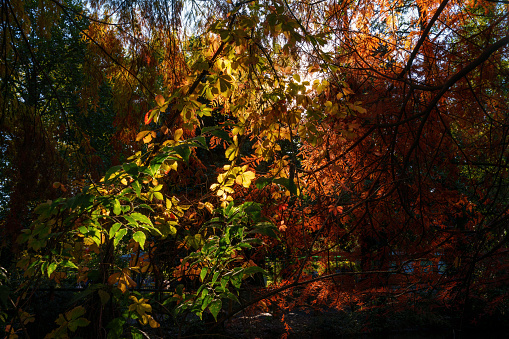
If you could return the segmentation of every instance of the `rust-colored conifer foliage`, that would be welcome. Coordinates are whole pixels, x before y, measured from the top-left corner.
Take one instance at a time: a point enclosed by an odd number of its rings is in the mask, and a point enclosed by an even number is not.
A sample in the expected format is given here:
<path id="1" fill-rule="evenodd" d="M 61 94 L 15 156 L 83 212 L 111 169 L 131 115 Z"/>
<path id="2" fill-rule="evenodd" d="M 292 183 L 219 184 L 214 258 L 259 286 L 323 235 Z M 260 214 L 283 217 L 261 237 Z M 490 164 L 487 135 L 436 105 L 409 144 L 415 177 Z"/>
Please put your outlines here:
<path id="1" fill-rule="evenodd" d="M 78 333 L 91 322 L 96 336 L 134 334 L 142 328 L 163 331 L 161 319 L 171 319 L 181 335 L 189 312 L 222 322 L 249 306 L 282 311 L 303 305 L 349 312 L 381 309 L 385 312 L 421 309 L 460 312 L 453 326 L 462 326 L 490 312 L 500 315 L 507 311 L 508 281 L 508 149 L 509 5 L 504 1 L 419 0 L 229 1 L 110 1 L 89 1 L 87 10 L 67 1 L 44 1 L 33 8 L 50 9 L 74 26 L 86 61 L 72 61 L 81 70 L 75 84 L 61 94 L 73 93 L 77 104 L 71 115 L 65 115 L 68 100 L 54 102 L 49 90 L 37 98 L 15 84 L 56 86 L 59 71 L 37 64 L 37 55 L 30 53 L 34 68 L 14 51 L 24 45 L 18 41 L 5 46 L 1 72 L 10 76 L 4 82 L 2 123 L 13 146 L 9 158 L 19 171 L 11 180 L 17 186 L 10 201 L 12 213 L 22 200 L 17 187 L 27 192 L 26 165 L 36 168 L 40 177 L 52 163 L 61 165 L 62 177 L 51 186 L 62 191 L 62 200 L 41 190 L 29 200 L 54 199 L 36 207 L 32 225 L 22 231 L 17 267 L 26 277 L 19 294 L 43 275 L 50 284 L 95 282 L 90 298 L 60 315 L 48 337 Z M 4 28 L 28 11 L 18 0 L 2 4 Z M 90 163 L 100 155 L 116 164 L 104 175 L 84 166 L 83 152 Z M 267 284 L 259 287 L 258 295 L 240 292 L 254 273 L 263 274 Z M 91 120 L 80 120 L 79 115 L 108 118 L 112 131 L 90 126 Z M 35 143 L 46 157 L 36 164 L 21 153 Z M 14 127 L 18 111 L 38 122 L 30 129 L 24 124 Z M 92 146 L 93 136 L 109 136 L 102 154 Z M 26 293 L 13 305 L 18 315 L 31 305 Z M 45 80 L 32 82 L 12 57 Z M 153 279 L 153 294 L 136 291 L 149 276 Z M 29 30 L 20 24 L 16 29 L 30 50 Z M 21 331 L 24 324 L 20 317 L 8 324 L 8 333 L 17 322 Z M 45 117 L 44 101 L 53 108 L 51 117 Z"/>
<path id="2" fill-rule="evenodd" d="M 505 27 L 509 12 L 506 4 L 486 1 L 462 2 L 445 1 L 349 1 L 316 3 L 307 8 L 323 15 L 309 16 L 309 29 L 322 29 L 328 33 L 331 52 L 312 50 L 312 57 L 327 70 L 328 87 L 317 92 L 326 114 L 316 127 L 320 132 L 320 143 L 303 143 L 298 156 L 301 166 L 297 171 L 304 199 L 287 199 L 284 210 L 275 213 L 283 228 L 287 248 L 291 254 L 287 261 L 296 267 L 307 267 L 297 258 L 319 256 L 329 265 L 323 274 L 336 272 L 330 268 L 330 258 L 340 256 L 344 265 L 354 263 L 358 272 L 337 272 L 338 278 L 325 280 L 332 292 L 319 298 L 329 302 L 334 299 L 340 305 L 353 299 L 339 297 L 345 292 L 368 296 L 379 293 L 404 304 L 417 296 L 434 296 L 433 301 L 439 305 L 459 306 L 468 314 L 473 308 L 492 304 L 488 293 L 506 293 L 496 289 L 486 292 L 486 278 L 499 287 L 506 282 L 505 273 L 497 274 L 494 270 L 507 252 L 506 221 L 507 212 L 506 177 L 506 89 L 508 35 Z M 345 110 L 333 111 L 337 104 Z M 343 279 L 355 273 L 356 279 Z M 345 90 L 342 80 L 351 87 Z"/>

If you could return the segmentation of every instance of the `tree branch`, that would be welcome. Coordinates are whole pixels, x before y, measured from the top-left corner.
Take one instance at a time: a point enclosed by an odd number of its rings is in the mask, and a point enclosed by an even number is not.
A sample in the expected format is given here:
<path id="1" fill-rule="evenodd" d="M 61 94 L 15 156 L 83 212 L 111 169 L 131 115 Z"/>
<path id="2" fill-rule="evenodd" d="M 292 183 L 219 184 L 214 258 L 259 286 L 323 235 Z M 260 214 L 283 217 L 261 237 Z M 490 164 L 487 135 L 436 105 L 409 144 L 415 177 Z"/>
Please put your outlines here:
<path id="1" fill-rule="evenodd" d="M 409 71 L 415 58 L 417 55 L 419 50 L 428 36 L 431 29 L 435 22 L 446 6 L 449 0 L 443 0 L 439 7 L 430 21 L 424 30 L 419 40 L 413 50 L 405 67 L 401 72 L 397 78 L 403 78 L 404 74 Z"/>
<path id="2" fill-rule="evenodd" d="M 420 115 L 424 116 L 416 136 L 416 138 L 405 158 L 404 163 L 404 168 L 406 168 L 409 162 L 410 156 L 417 147 L 419 143 L 419 138 L 422 133 L 425 124 L 430 114 L 444 94 L 457 82 L 464 77 L 478 66 L 485 62 L 489 57 L 499 49 L 509 44 L 509 34 L 495 43 L 487 47 L 482 54 L 459 71 L 446 81 L 439 93 L 438 92 L 425 109 Z"/>

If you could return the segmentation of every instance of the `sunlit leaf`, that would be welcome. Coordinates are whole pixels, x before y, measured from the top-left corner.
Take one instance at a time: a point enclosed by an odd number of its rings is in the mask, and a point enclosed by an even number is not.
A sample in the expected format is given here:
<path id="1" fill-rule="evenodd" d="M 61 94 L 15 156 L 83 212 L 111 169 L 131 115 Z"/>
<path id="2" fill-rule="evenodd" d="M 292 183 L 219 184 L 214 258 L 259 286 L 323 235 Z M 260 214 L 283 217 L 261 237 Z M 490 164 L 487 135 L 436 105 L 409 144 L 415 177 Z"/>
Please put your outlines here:
<path id="1" fill-rule="evenodd" d="M 115 236 L 122 225 L 121 223 L 114 223 L 116 224 L 112 225 L 109 231 L 109 237 L 110 239 L 114 237 Z"/>
<path id="2" fill-rule="evenodd" d="M 115 233 L 114 238 L 114 246 L 116 247 L 125 235 L 127 233 L 127 229 L 122 229 Z"/>
<path id="3" fill-rule="evenodd" d="M 136 231 L 138 232 L 134 233 L 133 238 L 135 241 L 139 243 L 141 248 L 143 249 L 145 244 L 146 236 L 142 231 Z"/>
<path id="4" fill-rule="evenodd" d="M 117 215 L 121 214 L 122 210 L 121 212 L 121 208 L 120 201 L 117 199 L 114 200 L 113 213 Z"/>

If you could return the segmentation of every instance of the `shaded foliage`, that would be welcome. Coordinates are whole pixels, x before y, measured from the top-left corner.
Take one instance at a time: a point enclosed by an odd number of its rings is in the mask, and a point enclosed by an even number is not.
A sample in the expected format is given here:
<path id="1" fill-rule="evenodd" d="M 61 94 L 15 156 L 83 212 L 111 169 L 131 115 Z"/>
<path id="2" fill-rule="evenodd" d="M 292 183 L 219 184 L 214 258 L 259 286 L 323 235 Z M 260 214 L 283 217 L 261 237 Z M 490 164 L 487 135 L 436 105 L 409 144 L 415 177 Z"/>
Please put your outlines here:
<path id="1" fill-rule="evenodd" d="M 460 311 L 451 326 L 463 327 L 488 314 L 503 315 L 507 310 L 507 125 L 507 4 L 489 1 L 300 1 L 188 2 L 176 1 L 94 1 L 86 8 L 78 2 L 7 2 L 2 5 L 3 31 L 9 38 L 2 55 L 2 137 L 1 189 L 9 206 L 0 211 L 1 224 L 19 239 L 13 245 L 6 238 L 4 247 L 16 246 L 16 266 L 2 277 L 3 324 L 12 336 L 27 330 L 27 324 L 38 319 L 34 300 L 38 286 L 83 288 L 60 313 L 48 337 L 84 336 L 119 337 L 153 331 L 158 336 L 191 334 L 191 313 L 203 322 L 217 321 L 212 330 L 241 310 L 287 311 L 302 305 L 335 309 L 352 314 L 358 310 L 404 314 L 423 306 L 440 315 Z M 251 292 L 259 277 L 271 284 Z"/>

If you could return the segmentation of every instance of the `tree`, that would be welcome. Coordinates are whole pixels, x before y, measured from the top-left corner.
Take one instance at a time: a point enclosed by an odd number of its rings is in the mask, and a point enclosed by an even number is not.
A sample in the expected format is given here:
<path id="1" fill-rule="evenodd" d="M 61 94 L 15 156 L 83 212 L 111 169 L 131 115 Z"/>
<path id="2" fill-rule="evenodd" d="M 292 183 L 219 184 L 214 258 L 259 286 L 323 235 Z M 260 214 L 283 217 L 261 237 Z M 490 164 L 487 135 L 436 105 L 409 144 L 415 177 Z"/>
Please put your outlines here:
<path id="1" fill-rule="evenodd" d="M 177 326 L 190 313 L 225 320 L 235 312 L 219 316 L 227 299 L 242 309 L 264 299 L 284 303 L 283 293 L 294 293 L 295 300 L 305 303 L 312 294 L 315 301 L 340 309 L 380 305 L 384 299 L 396 311 L 425 304 L 463 309 L 460 327 L 481 309 L 503 307 L 507 242 L 506 129 L 507 60 L 506 5 L 487 1 L 467 4 L 445 0 L 441 2 L 301 1 L 211 2 L 188 10 L 202 10 L 193 38 L 186 41 L 182 1 L 171 1 L 172 10 L 164 10 L 163 2 L 133 2 L 133 12 L 126 2 L 100 2 L 88 17 L 90 27 L 78 29 L 89 47 L 95 83 L 79 93 L 85 105 L 93 105 L 100 87 L 114 103 L 108 107 L 117 120 L 116 136 L 133 154 L 95 179 L 74 186 L 70 195 L 38 205 L 30 228 L 24 229 L 19 241 L 24 246 L 17 264 L 26 278 L 22 292 L 44 276 L 51 284 L 92 282 L 84 299 L 60 316 L 50 337 L 66 336 L 91 326 L 95 337 L 141 333 L 142 326 L 160 327 L 159 315 L 171 316 Z M 249 275 L 261 272 L 270 252 L 274 263 L 273 283 L 261 297 L 245 301 L 239 293 Z M 155 277 L 158 293 L 166 280 L 168 295 L 142 293 L 134 289 L 147 274 Z M 208 150 L 224 151 L 224 159 L 206 163 Z M 68 19 L 75 10 L 59 2 L 53 2 Z M 30 307 L 30 299 L 20 299 L 15 311 Z M 20 316 L 9 324 L 24 327 Z"/>
<path id="2" fill-rule="evenodd" d="M 324 4 L 325 17 L 331 37 L 337 44 L 333 65 L 344 70 L 352 91 L 337 88 L 342 75 L 333 72 L 322 95 L 323 105 L 329 108 L 330 116 L 324 118 L 321 128 L 323 141 L 319 146 L 305 145 L 302 175 L 315 203 L 320 203 L 321 209 L 308 208 L 310 224 L 319 234 L 303 247 L 308 249 L 316 243 L 318 253 L 326 251 L 342 255 L 347 261 L 357 261 L 360 269 L 367 273 L 356 286 L 360 290 L 398 296 L 397 301 L 404 302 L 424 290 L 438 303 L 453 303 L 463 308 L 465 317 L 472 311 L 472 298 L 491 304 L 487 295 L 504 293 L 498 287 L 486 295 L 484 276 L 494 277 L 489 269 L 507 249 L 506 238 L 498 235 L 492 243 L 492 231 L 503 235 L 507 208 L 503 182 L 505 145 L 504 139 L 505 104 L 498 104 L 506 89 L 494 74 L 506 74 L 506 61 L 504 57 L 508 39 L 502 24 L 507 15 L 505 6 L 488 2 L 457 5 L 443 0 L 440 5 L 423 2 L 403 4 L 399 2 L 379 4 L 357 1 L 339 3 L 327 8 Z M 355 103 L 342 112 L 338 109 L 346 96 Z M 488 90 L 493 104 L 481 99 Z M 496 202 L 486 196 L 498 191 Z M 484 46 L 472 54 L 472 45 Z M 298 215 L 295 210 L 288 210 L 286 216 Z M 494 174 L 488 181 L 482 173 Z M 335 287 L 340 291 L 344 288 L 336 282 Z M 318 242 L 326 243 L 318 248 Z"/>

